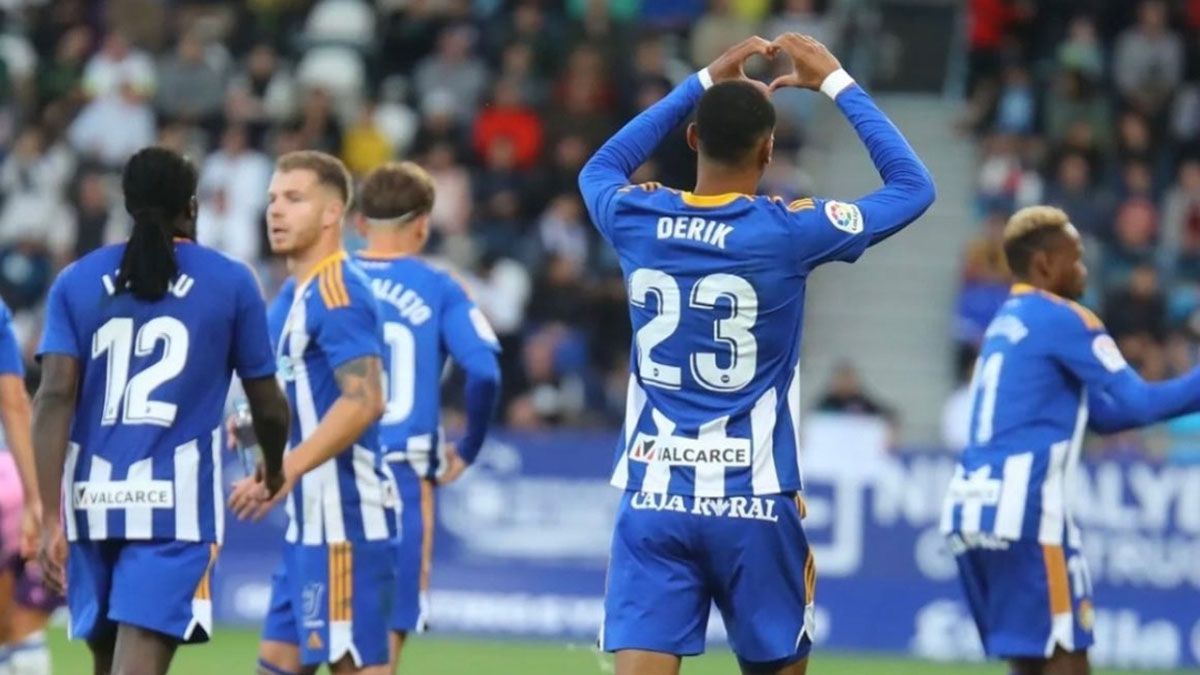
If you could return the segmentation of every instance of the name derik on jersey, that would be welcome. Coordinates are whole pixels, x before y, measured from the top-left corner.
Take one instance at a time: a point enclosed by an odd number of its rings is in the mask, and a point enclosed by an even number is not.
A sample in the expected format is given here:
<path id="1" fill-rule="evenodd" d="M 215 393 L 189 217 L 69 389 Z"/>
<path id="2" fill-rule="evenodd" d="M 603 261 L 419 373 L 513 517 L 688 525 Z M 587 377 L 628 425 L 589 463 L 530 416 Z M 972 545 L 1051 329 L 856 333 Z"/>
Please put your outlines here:
<path id="1" fill-rule="evenodd" d="M 733 227 L 723 223 L 698 217 L 679 216 L 674 218 L 668 217 L 662 217 L 658 219 L 657 230 L 657 239 L 664 239 L 672 238 L 696 241 L 715 246 L 722 250 L 726 248 L 725 238 L 734 231 Z"/>
<path id="2" fill-rule="evenodd" d="M 738 466 L 745 467 L 750 466 L 750 440 L 730 438 L 706 440 L 666 436 L 650 437 L 640 434 L 629 451 L 629 460 L 647 463 L 659 462 L 674 465 L 695 467 L 701 465 Z"/>

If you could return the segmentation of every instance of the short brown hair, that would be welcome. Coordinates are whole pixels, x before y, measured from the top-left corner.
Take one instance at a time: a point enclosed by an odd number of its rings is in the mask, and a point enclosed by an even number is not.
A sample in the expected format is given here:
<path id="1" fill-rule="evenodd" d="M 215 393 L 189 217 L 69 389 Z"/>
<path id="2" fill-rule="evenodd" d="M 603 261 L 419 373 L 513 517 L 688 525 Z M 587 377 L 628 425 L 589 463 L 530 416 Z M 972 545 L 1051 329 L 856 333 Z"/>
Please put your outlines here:
<path id="1" fill-rule="evenodd" d="M 276 170 L 283 172 L 298 170 L 310 170 L 316 175 L 319 184 L 327 186 L 335 190 L 339 195 L 346 206 L 350 206 L 352 191 L 352 178 L 346 167 L 338 158 L 323 152 L 311 150 L 304 150 L 286 153 L 278 158 L 276 164 Z"/>
<path id="2" fill-rule="evenodd" d="M 1018 276 L 1024 276 L 1028 271 L 1028 266 L 1034 252 L 1045 249 L 1055 236 L 1063 234 L 1070 225 L 1069 216 L 1061 209 L 1049 206 L 1032 206 L 1021 209 L 1010 218 L 1005 228 L 1003 238 L 1003 246 L 1009 269 Z"/>
<path id="3" fill-rule="evenodd" d="M 368 174 L 362 184 L 359 195 L 360 211 L 366 217 L 373 220 L 392 220 L 402 218 L 409 219 L 430 213 L 434 205 L 435 191 L 433 180 L 426 171 L 415 163 L 406 161 L 399 163 L 391 162 L 377 168 Z"/>

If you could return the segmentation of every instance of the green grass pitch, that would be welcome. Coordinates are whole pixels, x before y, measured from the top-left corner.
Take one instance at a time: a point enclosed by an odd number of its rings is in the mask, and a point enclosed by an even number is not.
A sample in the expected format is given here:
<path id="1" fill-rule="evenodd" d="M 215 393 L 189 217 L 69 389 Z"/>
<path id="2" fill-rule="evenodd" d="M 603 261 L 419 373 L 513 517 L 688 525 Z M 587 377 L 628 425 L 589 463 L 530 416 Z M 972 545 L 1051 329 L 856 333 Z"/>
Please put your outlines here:
<path id="1" fill-rule="evenodd" d="M 570 646 L 548 642 L 510 642 L 429 637 L 414 639 L 407 648 L 400 673 L 416 675 L 601 675 L 611 672 L 611 661 L 598 656 L 584 645 Z M 912 660 L 828 653 L 816 650 L 807 671 L 812 675 L 1004 675 L 1007 670 L 997 663 L 985 665 L 939 664 Z M 207 645 L 180 648 L 170 672 L 174 675 L 229 675 L 253 672 L 258 636 L 254 631 L 219 628 L 215 640 Z M 90 659 L 83 643 L 68 643 L 62 630 L 53 630 L 50 639 L 56 673 L 71 675 L 90 673 Z M 684 660 L 683 675 L 737 675 L 736 663 L 728 651 L 718 650 L 702 657 Z M 1095 675 L 1135 675 L 1136 671 L 1099 671 Z M 1188 675 L 1200 675 L 1198 671 L 1188 671 Z"/>

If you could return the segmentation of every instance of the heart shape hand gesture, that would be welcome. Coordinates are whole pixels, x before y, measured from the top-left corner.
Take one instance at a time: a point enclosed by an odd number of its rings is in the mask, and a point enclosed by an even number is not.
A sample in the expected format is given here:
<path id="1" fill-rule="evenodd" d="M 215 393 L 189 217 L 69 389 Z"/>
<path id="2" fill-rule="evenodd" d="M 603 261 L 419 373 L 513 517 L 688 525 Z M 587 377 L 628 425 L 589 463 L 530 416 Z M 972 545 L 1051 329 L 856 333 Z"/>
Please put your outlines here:
<path id="1" fill-rule="evenodd" d="M 708 66 L 707 70 L 714 83 L 733 80 L 743 80 L 762 88 L 765 95 L 785 87 L 797 87 L 818 90 L 828 75 L 840 69 L 840 64 L 824 45 L 810 37 L 794 33 L 786 33 L 770 42 L 758 36 L 752 36 L 730 48 Z M 777 78 L 768 86 L 748 77 L 744 70 L 746 61 L 756 54 L 767 59 L 773 59 L 782 54 L 790 58 L 793 64 L 793 72 Z"/>

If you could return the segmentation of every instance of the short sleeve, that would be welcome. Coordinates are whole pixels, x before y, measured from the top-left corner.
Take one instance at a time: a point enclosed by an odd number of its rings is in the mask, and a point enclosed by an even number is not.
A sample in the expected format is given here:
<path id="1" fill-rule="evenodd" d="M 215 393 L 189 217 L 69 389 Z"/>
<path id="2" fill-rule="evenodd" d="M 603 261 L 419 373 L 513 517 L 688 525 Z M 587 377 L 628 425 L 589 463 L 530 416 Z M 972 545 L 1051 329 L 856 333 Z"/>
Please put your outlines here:
<path id="1" fill-rule="evenodd" d="M 13 318 L 9 308 L 0 302 L 0 375 L 9 375 L 24 376 L 24 369 L 19 342 L 14 332 L 12 324 Z"/>
<path id="2" fill-rule="evenodd" d="M 46 304 L 45 318 L 42 336 L 37 353 L 39 358 L 47 354 L 61 354 L 80 359 L 84 358 L 85 350 L 82 344 L 68 305 L 69 275 L 64 272 L 52 284 Z"/>
<path id="3" fill-rule="evenodd" d="M 447 282 L 446 301 L 443 306 L 441 327 L 442 339 L 451 355 L 460 363 L 476 350 L 484 350 L 496 352 L 500 350 L 498 338 L 487 319 L 458 282 L 448 278 Z"/>
<path id="4" fill-rule="evenodd" d="M 237 298 L 237 312 L 235 317 L 233 347 L 234 347 L 233 364 L 238 376 L 243 379 L 254 379 L 272 376 L 276 370 L 272 344 L 268 334 L 266 307 L 255 278 L 248 268 L 243 265 L 238 265 L 235 291 Z"/>
<path id="5" fill-rule="evenodd" d="M 870 244 L 870 238 L 865 231 L 864 217 L 860 209 L 853 203 L 820 199 L 799 199 L 783 207 L 792 226 L 796 241 L 795 254 L 801 269 L 811 269 L 829 262 L 838 261 L 851 263 L 857 260 Z"/>
<path id="6" fill-rule="evenodd" d="M 331 367 L 335 369 L 352 360 L 369 356 L 382 357 L 382 336 L 379 324 L 379 310 L 375 299 L 364 284 L 346 283 L 342 289 L 335 290 L 333 297 L 342 299 L 325 306 L 319 317 L 320 324 L 315 332 L 317 345 L 324 353 Z"/>
<path id="7" fill-rule="evenodd" d="M 1051 333 L 1049 348 L 1056 359 L 1091 389 L 1103 390 L 1129 368 L 1115 341 L 1107 332 L 1098 317 L 1088 309 L 1074 303 L 1064 303 L 1053 308 L 1056 330 Z"/>

